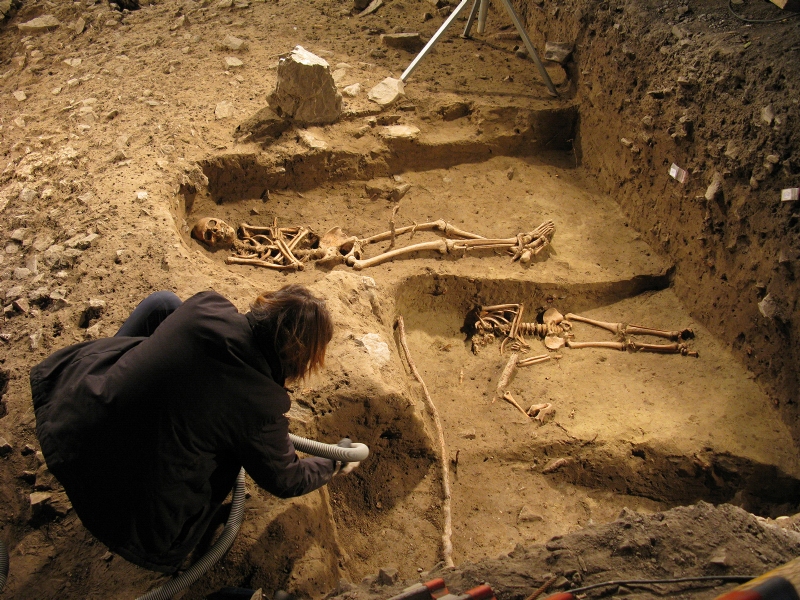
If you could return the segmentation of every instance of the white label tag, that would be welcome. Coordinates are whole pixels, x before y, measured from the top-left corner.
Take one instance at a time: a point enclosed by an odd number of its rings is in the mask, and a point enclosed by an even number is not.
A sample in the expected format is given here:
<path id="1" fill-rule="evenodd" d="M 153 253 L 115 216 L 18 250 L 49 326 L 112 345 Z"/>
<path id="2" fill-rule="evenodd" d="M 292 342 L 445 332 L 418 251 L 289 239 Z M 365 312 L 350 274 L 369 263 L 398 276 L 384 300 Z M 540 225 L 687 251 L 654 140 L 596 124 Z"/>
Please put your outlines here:
<path id="1" fill-rule="evenodd" d="M 782 190 L 781 196 L 781 200 L 784 202 L 793 201 L 797 201 L 800 195 L 800 188 L 787 188 Z"/>
<path id="2" fill-rule="evenodd" d="M 680 167 L 673 163 L 669 170 L 669 174 L 675 179 L 682 184 L 686 182 L 688 178 L 688 172 Z"/>

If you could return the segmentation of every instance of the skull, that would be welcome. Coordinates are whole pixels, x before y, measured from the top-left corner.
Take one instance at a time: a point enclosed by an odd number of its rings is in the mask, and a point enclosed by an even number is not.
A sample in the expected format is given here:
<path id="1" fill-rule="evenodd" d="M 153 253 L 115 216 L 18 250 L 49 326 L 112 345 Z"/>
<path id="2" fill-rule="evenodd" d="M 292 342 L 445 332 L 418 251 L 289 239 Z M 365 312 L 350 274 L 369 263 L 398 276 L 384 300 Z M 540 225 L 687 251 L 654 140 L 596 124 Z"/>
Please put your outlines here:
<path id="1" fill-rule="evenodd" d="M 198 220 L 192 230 L 192 237 L 201 241 L 212 248 L 229 248 L 233 245 L 236 238 L 236 233 L 234 229 L 226 223 L 220 219 L 209 217 Z"/>

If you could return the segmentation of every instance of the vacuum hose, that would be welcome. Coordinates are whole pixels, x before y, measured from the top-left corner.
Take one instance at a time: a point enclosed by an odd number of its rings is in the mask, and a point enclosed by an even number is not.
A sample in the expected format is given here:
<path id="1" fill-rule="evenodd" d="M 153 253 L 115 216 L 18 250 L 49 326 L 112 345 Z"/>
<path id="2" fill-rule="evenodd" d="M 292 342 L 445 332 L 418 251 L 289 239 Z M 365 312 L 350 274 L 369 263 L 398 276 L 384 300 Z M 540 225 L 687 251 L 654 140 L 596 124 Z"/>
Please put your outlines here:
<path id="1" fill-rule="evenodd" d="M 345 462 L 360 462 L 366 459 L 369 453 L 369 449 L 366 445 L 358 443 L 352 443 L 350 439 L 345 438 L 336 445 L 322 443 L 317 441 L 304 438 L 292 434 L 288 434 L 290 439 L 297 450 L 320 457 Z"/>
<path id="2" fill-rule="evenodd" d="M 152 590 L 136 600 L 168 600 L 195 582 L 221 559 L 231 546 L 243 521 L 244 515 L 245 485 L 245 472 L 242 467 L 237 477 L 233 492 L 231 511 L 222 533 L 218 539 L 200 559 L 188 569 L 162 586 Z M 320 457 L 347 462 L 359 462 L 367 458 L 369 450 L 366 445 L 352 442 L 346 438 L 337 445 L 323 443 L 289 434 L 290 439 L 297 450 Z M 8 569 L 8 558 L 0 541 L 0 591 L 5 581 L 2 566 L 5 553 L 5 573 Z"/>
<path id="3" fill-rule="evenodd" d="M 6 582 L 9 569 L 9 558 L 7 550 L 5 545 L 0 539 L 0 592 L 2 592 Z"/>

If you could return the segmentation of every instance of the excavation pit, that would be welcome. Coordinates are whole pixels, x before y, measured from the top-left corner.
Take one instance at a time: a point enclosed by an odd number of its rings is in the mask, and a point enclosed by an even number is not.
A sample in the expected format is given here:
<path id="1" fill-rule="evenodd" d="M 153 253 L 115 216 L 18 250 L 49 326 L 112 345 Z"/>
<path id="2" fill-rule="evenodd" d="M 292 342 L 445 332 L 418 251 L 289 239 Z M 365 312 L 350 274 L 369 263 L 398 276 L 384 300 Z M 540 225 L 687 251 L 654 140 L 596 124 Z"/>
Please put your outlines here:
<path id="1" fill-rule="evenodd" d="M 588 524 L 614 520 L 624 507 L 649 513 L 698 502 L 733 503 L 762 516 L 791 515 L 797 511 L 798 474 L 796 453 L 789 432 L 770 407 L 768 400 L 719 342 L 687 315 L 670 288 L 639 289 L 603 286 L 578 286 L 421 276 L 405 282 L 397 295 L 397 312 L 403 315 L 412 355 L 442 418 L 451 461 L 455 553 L 465 562 L 510 551 L 517 543 L 543 542 L 555 535 L 576 530 Z M 554 420 L 543 425 L 529 419 L 507 401 L 495 398 L 497 383 L 511 352 L 499 353 L 499 340 L 474 354 L 464 328 L 465 316 L 474 306 L 524 302 L 531 321 L 549 307 L 609 322 L 621 321 L 670 330 L 691 327 L 696 335 L 688 343 L 701 357 L 623 352 L 607 349 L 561 349 L 560 359 L 518 369 L 507 389 L 525 410 L 533 404 L 551 403 L 556 411 Z M 613 340 L 612 333 L 576 322 L 574 340 Z M 541 341 L 529 336 L 530 356 L 549 353 Z"/>
<path id="2" fill-rule="evenodd" d="M 772 517 L 795 512 L 800 470 L 790 434 L 760 389 L 724 347 L 687 313 L 671 289 L 672 269 L 629 226 L 612 199 L 596 194 L 575 170 L 572 152 L 552 152 L 531 156 L 461 155 L 443 162 L 441 148 L 428 152 L 429 165 L 396 163 L 391 170 L 359 169 L 357 160 L 326 152 L 291 155 L 269 180 L 272 159 L 226 155 L 202 163 L 209 186 L 185 197 L 181 229 L 189 252 L 257 290 L 297 282 L 310 285 L 333 305 L 337 331 L 326 371 L 294 391 L 293 431 L 331 441 L 344 434 L 370 445 L 374 453 L 354 477 L 333 483 L 321 499 L 298 500 L 309 513 L 302 519 L 259 491 L 256 523 L 242 541 L 244 560 L 237 565 L 245 579 L 268 577 L 267 587 L 290 583 L 312 597 L 336 586 L 336 569 L 317 560 L 347 545 L 346 570 L 353 581 L 391 564 L 407 577 L 442 560 L 441 471 L 433 425 L 398 343 L 395 320 L 402 315 L 412 356 L 442 417 L 452 492 L 454 560 L 457 564 L 509 552 L 517 545 L 540 542 L 594 523 L 613 521 L 624 507 L 649 513 L 699 501 L 731 502 L 757 514 Z M 556 228 L 552 243 L 526 267 L 501 250 L 455 253 L 421 252 L 358 271 L 345 265 L 307 265 L 303 271 L 278 273 L 260 267 L 225 264 L 231 250 L 211 250 L 188 234 L 195 220 L 212 216 L 237 225 L 308 227 L 320 234 L 335 227 L 361 239 L 395 228 L 438 221 L 491 238 L 514 236 L 552 218 Z M 464 324 L 469 312 L 478 305 L 524 303 L 528 321 L 549 308 L 610 322 L 622 322 L 669 330 L 692 328 L 696 337 L 686 342 L 700 357 L 593 349 L 561 349 L 557 360 L 518 369 L 508 389 L 522 407 L 549 402 L 555 409 L 554 419 L 540 426 L 503 399 L 493 400 L 507 357 L 495 342 L 474 355 Z M 573 329 L 576 341 L 612 341 L 614 334 L 577 322 Z M 386 364 L 376 362 L 363 338 L 376 334 L 392 356 Z M 396 237 L 396 247 L 440 238 L 441 233 L 420 231 Z M 548 354 L 541 341 L 531 337 L 529 356 Z M 365 248 L 368 257 L 389 249 L 389 241 Z M 320 543 L 293 549 L 310 532 Z M 401 198 L 379 191 L 407 184 Z M 299 525 L 320 518 L 326 525 Z"/>

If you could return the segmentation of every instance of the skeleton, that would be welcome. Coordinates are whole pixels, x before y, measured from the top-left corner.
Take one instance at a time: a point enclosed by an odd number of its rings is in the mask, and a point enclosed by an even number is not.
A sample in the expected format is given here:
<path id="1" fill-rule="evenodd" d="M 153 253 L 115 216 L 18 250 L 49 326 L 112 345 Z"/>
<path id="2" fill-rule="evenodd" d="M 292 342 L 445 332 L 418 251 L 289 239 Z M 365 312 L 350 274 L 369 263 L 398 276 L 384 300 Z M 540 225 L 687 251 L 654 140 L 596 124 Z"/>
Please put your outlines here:
<path id="1" fill-rule="evenodd" d="M 302 270 L 306 262 L 312 261 L 319 266 L 328 267 L 344 264 L 358 271 L 418 252 L 431 251 L 452 255 L 465 254 L 473 250 L 488 250 L 503 249 L 511 256 L 511 260 L 527 264 L 551 243 L 556 228 L 552 221 L 546 221 L 532 231 L 507 238 L 487 238 L 458 228 L 442 220 L 396 228 L 393 214 L 389 230 L 366 238 L 347 235 L 337 226 L 320 237 L 306 227 L 279 228 L 276 222 L 270 227 L 241 224 L 237 232 L 223 221 L 215 218 L 200 219 L 193 229 L 193 236 L 214 248 L 233 248 L 236 254 L 226 259 L 226 263 L 250 265 L 280 270 Z M 413 244 L 400 248 L 394 247 L 397 236 L 427 231 L 436 232 L 445 237 L 438 240 Z M 371 258 L 362 258 L 365 246 L 390 241 L 389 249 Z"/>
<path id="2" fill-rule="evenodd" d="M 613 323 L 594 320 L 570 313 L 565 316 L 552 307 L 542 314 L 542 322 L 523 322 L 522 317 L 525 306 L 521 304 L 505 304 L 477 307 L 470 312 L 467 325 L 473 329 L 472 348 L 475 355 L 486 345 L 493 342 L 497 335 L 502 336 L 500 351 L 502 355 L 507 343 L 512 352 L 499 378 L 494 399 L 503 398 L 530 417 L 543 424 L 553 416 L 555 409 L 549 404 L 536 404 L 524 412 L 507 389 L 517 368 L 540 363 L 561 356 L 548 354 L 523 359 L 520 354 L 529 351 L 530 347 L 523 337 L 527 335 L 541 339 L 549 350 L 558 350 L 565 345 L 571 349 L 590 348 L 608 348 L 622 351 L 659 353 L 698 357 L 698 353 L 688 348 L 684 341 L 695 337 L 692 329 L 672 330 L 662 330 L 623 323 Z M 614 341 L 573 342 L 572 322 L 579 322 L 605 329 L 615 334 L 618 339 Z M 648 344 L 629 339 L 630 335 L 647 335 L 672 340 L 670 344 Z"/>
<path id="3" fill-rule="evenodd" d="M 563 316 L 556 310 L 551 308 L 544 312 L 541 323 L 521 321 L 525 305 L 519 304 L 503 304 L 478 308 L 474 312 L 473 352 L 477 354 L 482 347 L 494 341 L 495 337 L 499 335 L 503 337 L 500 347 L 501 354 L 509 340 L 518 347 L 528 348 L 523 336 L 528 335 L 542 339 L 546 347 L 551 350 L 557 350 L 565 345 L 571 349 L 590 348 L 607 348 L 621 351 L 661 353 L 697 357 L 698 353 L 687 346 L 684 341 L 693 338 L 694 334 L 691 329 L 673 330 L 663 330 L 624 323 L 613 323 L 595 320 L 571 313 Z M 577 342 L 573 340 L 572 322 L 578 322 L 608 330 L 618 336 L 616 341 L 599 341 Z M 671 344 L 650 344 L 628 339 L 634 335 L 642 335 L 653 336 L 671 340 Z"/>

